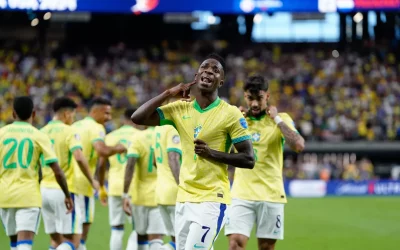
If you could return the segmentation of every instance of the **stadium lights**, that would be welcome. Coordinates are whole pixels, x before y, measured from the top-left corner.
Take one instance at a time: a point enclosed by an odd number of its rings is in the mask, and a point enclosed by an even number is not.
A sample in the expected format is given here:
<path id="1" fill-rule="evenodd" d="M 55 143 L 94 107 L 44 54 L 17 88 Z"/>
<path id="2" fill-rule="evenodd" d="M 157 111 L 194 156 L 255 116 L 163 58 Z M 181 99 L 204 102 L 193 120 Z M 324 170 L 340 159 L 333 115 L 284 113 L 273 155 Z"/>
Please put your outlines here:
<path id="1" fill-rule="evenodd" d="M 259 13 L 258 13 L 254 16 L 253 20 L 254 24 L 255 22 L 256 24 L 261 22 L 263 18 L 263 16 Z"/>
<path id="2" fill-rule="evenodd" d="M 38 18 L 34 18 L 31 22 L 31 26 L 34 27 L 38 25 L 39 23 L 39 19 Z"/>
<path id="3" fill-rule="evenodd" d="M 340 54 L 339 53 L 337 50 L 333 50 L 332 52 L 332 56 L 335 58 L 338 58 Z"/>
<path id="4" fill-rule="evenodd" d="M 46 12 L 43 17 L 44 20 L 49 20 L 50 19 L 52 15 L 51 12 Z"/>
<path id="5" fill-rule="evenodd" d="M 353 16 L 353 19 L 355 23 L 360 23 L 363 19 L 363 14 L 359 12 L 357 13 Z"/>

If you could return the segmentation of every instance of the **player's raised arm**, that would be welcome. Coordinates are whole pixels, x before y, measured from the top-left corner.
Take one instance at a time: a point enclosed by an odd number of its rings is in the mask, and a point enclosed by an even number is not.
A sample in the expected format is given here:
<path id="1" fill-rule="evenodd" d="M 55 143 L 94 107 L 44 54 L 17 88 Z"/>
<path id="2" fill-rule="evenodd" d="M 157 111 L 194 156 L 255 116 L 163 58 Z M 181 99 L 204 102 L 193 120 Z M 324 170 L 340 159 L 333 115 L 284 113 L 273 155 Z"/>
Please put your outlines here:
<path id="1" fill-rule="evenodd" d="M 195 81 L 187 84 L 182 83 L 172 88 L 165 91 L 159 95 L 153 98 L 142 105 L 132 114 L 131 119 L 134 123 L 142 125 L 152 126 L 156 126 L 160 125 L 160 118 L 157 112 L 157 108 L 161 106 L 164 102 L 170 98 L 175 96 L 181 93 L 183 98 L 188 98 L 190 87 L 195 84 Z"/>
<path id="2" fill-rule="evenodd" d="M 104 141 L 103 141 L 100 140 L 93 143 L 93 146 L 100 157 L 107 157 L 111 156 L 115 154 L 121 153 L 125 153 L 126 152 L 126 148 L 121 144 L 118 144 L 114 146 L 107 146 Z"/>

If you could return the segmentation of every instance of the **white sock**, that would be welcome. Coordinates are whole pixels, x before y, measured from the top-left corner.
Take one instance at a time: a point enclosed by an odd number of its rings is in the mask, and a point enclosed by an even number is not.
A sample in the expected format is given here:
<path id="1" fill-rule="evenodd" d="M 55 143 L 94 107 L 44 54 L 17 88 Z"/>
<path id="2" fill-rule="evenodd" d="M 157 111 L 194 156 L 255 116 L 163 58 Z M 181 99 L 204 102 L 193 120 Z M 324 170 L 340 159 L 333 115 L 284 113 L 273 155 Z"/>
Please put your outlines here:
<path id="1" fill-rule="evenodd" d="M 149 250 L 160 250 L 158 249 L 162 248 L 163 244 L 163 240 L 159 239 L 155 239 L 150 241 L 149 242 Z"/>
<path id="2" fill-rule="evenodd" d="M 18 242 L 17 243 L 17 250 L 32 250 L 32 241 L 20 241 Z"/>
<path id="3" fill-rule="evenodd" d="M 136 231 L 132 231 L 129 237 L 127 246 L 127 250 L 138 250 L 137 234 Z"/>
<path id="4" fill-rule="evenodd" d="M 138 248 L 136 249 L 141 250 L 149 250 L 149 246 L 148 241 L 138 241 Z"/>
<path id="5" fill-rule="evenodd" d="M 122 250 L 123 246 L 122 243 L 123 241 L 124 231 L 123 227 L 122 229 L 112 228 L 111 232 L 110 245 L 110 250 Z"/>
<path id="6" fill-rule="evenodd" d="M 57 247 L 56 250 L 75 250 L 75 249 L 74 245 L 70 242 L 64 241 L 66 242 L 64 242 Z"/>

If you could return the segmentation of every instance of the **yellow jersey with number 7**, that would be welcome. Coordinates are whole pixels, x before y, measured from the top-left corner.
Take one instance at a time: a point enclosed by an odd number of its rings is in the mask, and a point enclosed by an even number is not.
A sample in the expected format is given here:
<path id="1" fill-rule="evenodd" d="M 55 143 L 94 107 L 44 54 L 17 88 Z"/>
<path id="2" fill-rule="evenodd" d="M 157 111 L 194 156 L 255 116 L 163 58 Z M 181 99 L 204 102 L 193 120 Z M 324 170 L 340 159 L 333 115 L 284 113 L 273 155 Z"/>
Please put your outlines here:
<path id="1" fill-rule="evenodd" d="M 167 125 L 165 126 L 157 126 L 155 129 L 155 133 L 153 137 L 153 145 L 152 145 L 156 161 L 157 171 L 157 175 L 156 198 L 157 204 L 164 205 L 175 205 L 178 191 L 178 186 L 170 168 L 168 156 L 169 152 L 176 152 L 182 156 L 180 137 L 176 129 L 172 126 Z"/>
<path id="2" fill-rule="evenodd" d="M 43 155 L 45 164 L 57 162 L 57 158 L 52 146 L 51 142 L 48 136 L 34 127 L 30 124 L 25 122 L 15 122 L 0 129 L 0 188 L 1 192 L 0 199 L 0 208 L 15 208 L 38 207 L 42 207 L 42 201 L 40 192 L 38 171 L 40 166 L 40 156 Z"/>
<path id="3" fill-rule="evenodd" d="M 123 183 L 127 161 L 127 153 L 121 154 L 116 154 L 108 158 L 109 160 L 110 166 L 108 174 L 108 196 L 122 196 L 123 192 Z M 127 148 L 129 148 L 136 134 L 139 130 L 131 126 L 126 125 L 106 135 L 105 142 L 107 146 L 114 146 L 119 143 L 123 144 Z"/>
<path id="4" fill-rule="evenodd" d="M 151 127 L 143 131 L 139 131 L 133 139 L 131 146 L 128 148 L 127 157 L 129 158 L 133 157 L 137 159 L 134 169 L 134 173 L 130 188 L 130 194 L 132 197 L 132 203 L 136 205 L 153 207 L 157 206 L 155 195 L 155 190 L 157 178 L 157 174 L 156 169 L 153 163 L 153 158 L 152 141 L 154 133 L 154 127 Z"/>

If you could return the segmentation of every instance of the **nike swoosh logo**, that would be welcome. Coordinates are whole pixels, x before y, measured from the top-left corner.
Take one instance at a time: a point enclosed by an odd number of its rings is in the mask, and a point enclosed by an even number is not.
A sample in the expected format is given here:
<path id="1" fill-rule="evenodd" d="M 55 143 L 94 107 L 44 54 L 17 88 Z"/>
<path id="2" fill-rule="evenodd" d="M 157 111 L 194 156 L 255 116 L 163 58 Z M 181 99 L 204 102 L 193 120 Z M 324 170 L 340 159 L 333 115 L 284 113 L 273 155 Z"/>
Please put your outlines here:
<path id="1" fill-rule="evenodd" d="M 186 119 L 192 118 L 189 116 L 184 116 L 181 118 Z"/>
<path id="2" fill-rule="evenodd" d="M 194 248 L 199 249 L 206 248 L 203 246 L 199 246 L 196 244 L 195 243 Z"/>

